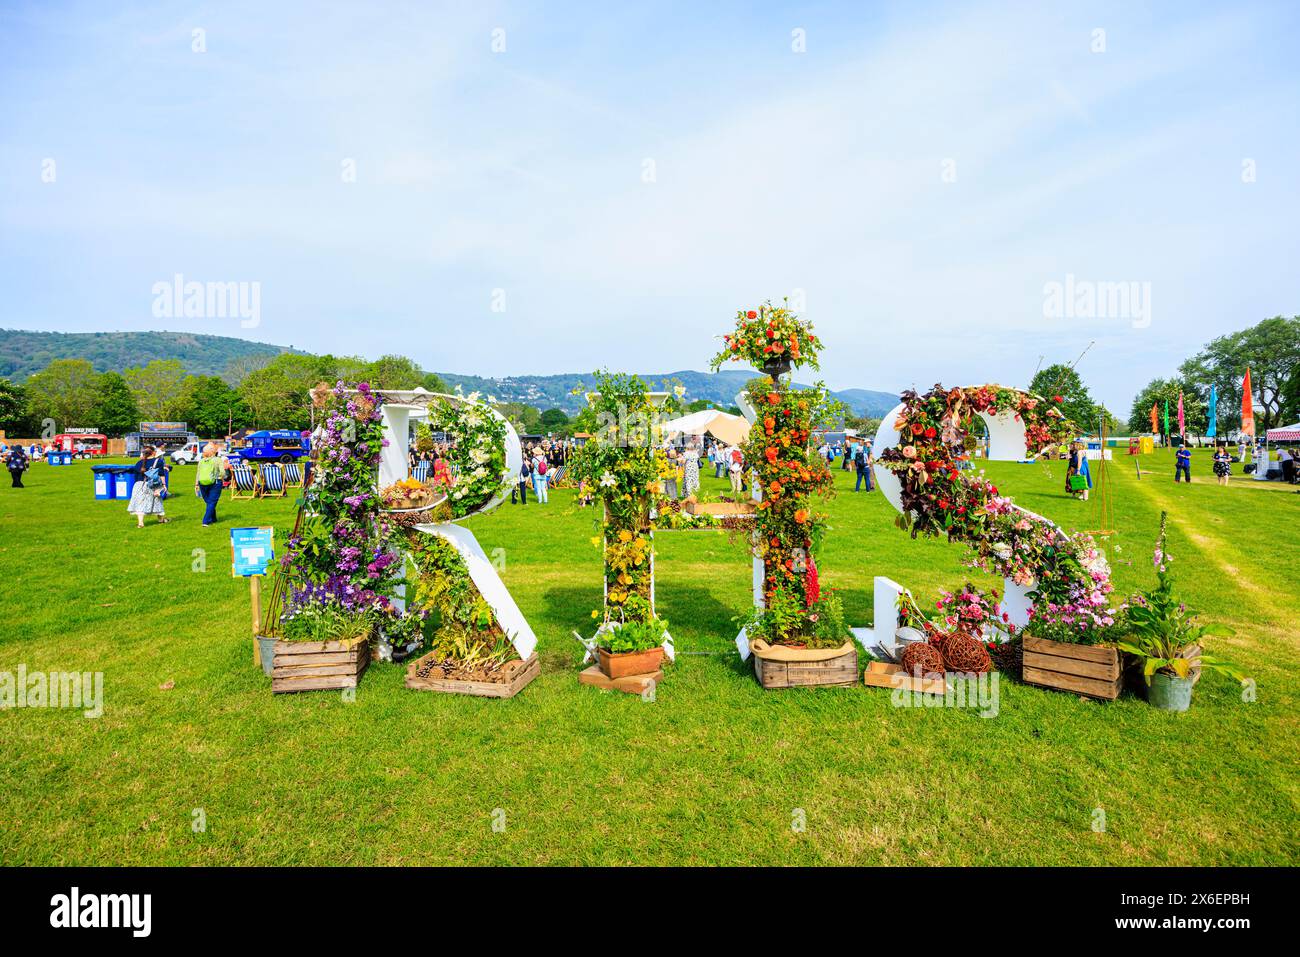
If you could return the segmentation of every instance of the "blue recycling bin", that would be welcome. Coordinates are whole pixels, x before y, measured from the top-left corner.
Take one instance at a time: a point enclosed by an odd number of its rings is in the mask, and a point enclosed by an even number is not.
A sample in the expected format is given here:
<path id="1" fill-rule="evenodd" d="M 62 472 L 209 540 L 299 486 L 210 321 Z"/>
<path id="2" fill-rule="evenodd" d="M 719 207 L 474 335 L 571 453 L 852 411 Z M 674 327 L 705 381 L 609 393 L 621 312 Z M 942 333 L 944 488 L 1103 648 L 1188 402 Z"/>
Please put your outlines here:
<path id="1" fill-rule="evenodd" d="M 117 467 L 109 465 L 92 465 L 94 496 L 96 500 L 111 500 L 115 499 L 116 473 Z"/>
<path id="2" fill-rule="evenodd" d="M 114 497 L 119 500 L 130 500 L 137 475 L 133 466 L 109 466 L 113 471 Z"/>
<path id="3" fill-rule="evenodd" d="M 56 451 L 50 451 L 46 453 L 46 460 L 48 465 L 57 465 L 61 464 L 60 453 Z"/>
<path id="4" fill-rule="evenodd" d="M 59 464 L 64 465 L 68 465 L 72 464 L 73 458 L 73 453 L 68 451 L 58 453 L 60 460 Z"/>

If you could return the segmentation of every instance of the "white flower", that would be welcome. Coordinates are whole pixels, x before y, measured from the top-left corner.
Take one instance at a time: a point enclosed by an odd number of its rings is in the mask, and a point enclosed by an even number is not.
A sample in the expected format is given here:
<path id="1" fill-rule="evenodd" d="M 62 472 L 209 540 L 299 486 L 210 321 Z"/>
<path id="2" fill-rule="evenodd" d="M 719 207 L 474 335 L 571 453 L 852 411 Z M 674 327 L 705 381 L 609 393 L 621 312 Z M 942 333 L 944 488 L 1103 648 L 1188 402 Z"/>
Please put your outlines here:
<path id="1" fill-rule="evenodd" d="M 487 452 L 477 448 L 470 451 L 470 458 L 477 464 L 481 466 L 490 459 L 490 454 Z"/>
<path id="2" fill-rule="evenodd" d="M 601 478 L 599 483 L 601 487 L 613 487 L 617 484 L 617 480 L 611 472 L 606 471 Z"/>

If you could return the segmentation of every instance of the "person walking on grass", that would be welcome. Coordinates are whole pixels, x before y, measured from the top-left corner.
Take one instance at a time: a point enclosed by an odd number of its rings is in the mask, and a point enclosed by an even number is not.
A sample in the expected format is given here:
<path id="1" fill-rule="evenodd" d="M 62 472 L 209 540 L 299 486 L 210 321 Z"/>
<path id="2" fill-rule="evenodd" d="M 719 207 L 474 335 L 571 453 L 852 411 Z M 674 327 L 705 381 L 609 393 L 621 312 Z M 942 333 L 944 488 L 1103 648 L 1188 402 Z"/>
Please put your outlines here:
<path id="1" fill-rule="evenodd" d="M 1213 468 L 1217 483 L 1221 486 L 1228 486 L 1231 473 L 1231 463 L 1232 459 L 1226 444 L 1220 444 L 1216 448 L 1213 458 Z"/>
<path id="2" fill-rule="evenodd" d="M 860 445 L 855 452 L 854 461 L 856 472 L 855 492 L 860 490 L 865 482 L 867 492 L 873 491 L 873 481 L 872 468 L 874 461 L 871 452 L 870 446 Z"/>
<path id="3" fill-rule="evenodd" d="M 228 461 L 220 455 L 215 443 L 209 442 L 204 446 L 201 458 L 196 468 L 195 490 L 206 506 L 202 522 L 203 527 L 208 527 L 217 521 L 216 509 L 221 497 L 225 475 L 229 467 Z"/>
<path id="4" fill-rule="evenodd" d="M 158 524 L 166 524 L 169 520 L 165 514 L 164 502 L 168 470 L 165 460 L 156 447 L 147 446 L 142 449 L 141 456 L 134 467 L 136 477 L 128 507 L 128 513 L 137 516 L 137 527 L 144 528 L 146 515 L 156 515 Z"/>
<path id="5" fill-rule="evenodd" d="M 517 487 L 512 489 L 511 498 L 512 504 L 527 504 L 527 491 L 532 479 L 532 466 L 528 455 L 523 455 L 521 466 L 517 476 Z"/>
<path id="6" fill-rule="evenodd" d="M 1176 454 L 1176 459 L 1175 482 L 1180 482 L 1180 477 L 1185 476 L 1186 482 L 1190 484 L 1191 480 L 1190 470 L 1191 458 L 1191 453 L 1189 448 L 1185 445 L 1181 445 Z"/>
<path id="7" fill-rule="evenodd" d="M 532 474 L 535 496 L 538 504 L 547 504 L 549 500 L 548 496 L 549 476 L 549 463 L 544 449 L 538 447 L 532 463 L 533 467 Z"/>
<path id="8" fill-rule="evenodd" d="M 9 471 L 11 478 L 11 488 L 24 488 L 22 481 L 22 475 L 30 466 L 30 460 L 26 452 L 21 445 L 15 444 L 4 458 L 6 467 Z"/>

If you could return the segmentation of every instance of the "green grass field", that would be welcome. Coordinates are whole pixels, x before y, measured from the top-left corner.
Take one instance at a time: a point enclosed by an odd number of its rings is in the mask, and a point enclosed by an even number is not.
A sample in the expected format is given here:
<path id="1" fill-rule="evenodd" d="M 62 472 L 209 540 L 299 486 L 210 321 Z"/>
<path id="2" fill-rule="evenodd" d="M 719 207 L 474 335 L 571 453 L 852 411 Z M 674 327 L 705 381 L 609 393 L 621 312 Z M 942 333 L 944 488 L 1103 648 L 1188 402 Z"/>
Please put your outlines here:
<path id="1" fill-rule="evenodd" d="M 169 501 L 173 523 L 138 530 L 120 502 L 92 502 L 88 465 L 32 467 L 25 490 L 0 490 L 0 669 L 103 671 L 106 711 L 96 720 L 71 710 L 15 709 L 0 712 L 0 860 L 7 864 L 949 864 L 1294 864 L 1297 857 L 1297 597 L 1300 495 L 1241 479 L 1225 490 L 1212 483 L 1207 452 L 1196 453 L 1196 484 L 1175 486 L 1170 452 L 1140 460 L 1121 456 L 1112 464 L 1116 537 L 1110 539 L 1118 593 L 1152 583 L 1150 553 L 1161 509 L 1169 510 L 1174 571 L 1188 603 L 1238 631 L 1213 646 L 1258 680 L 1258 700 L 1246 704 L 1236 684 L 1216 674 L 1203 678 L 1187 714 L 1160 713 L 1129 693 L 1110 705 L 1003 680 L 996 718 L 966 710 L 895 708 L 887 691 L 865 688 L 763 692 L 734 652 L 732 619 L 749 602 L 749 557 L 722 532 L 659 533 L 656 595 L 682 652 L 652 701 L 578 685 L 576 629 L 588 630 L 601 593 L 599 555 L 591 543 L 593 514 L 557 491 L 548 506 L 504 507 L 470 524 L 486 549 L 505 548 L 505 580 L 539 636 L 543 674 L 514 700 L 498 701 L 406 690 L 401 665 L 372 664 L 351 703 L 336 691 L 275 697 L 252 660 L 247 583 L 229 577 L 229 526 L 292 523 L 292 500 L 223 502 L 219 527 L 200 527 L 201 502 L 185 493 Z M 908 539 L 880 494 L 851 494 L 850 473 L 837 471 L 831 531 L 819 562 L 825 583 L 841 589 L 852 624 L 870 622 L 872 576 L 890 575 L 924 600 L 967 577 L 960 546 Z M 1018 503 L 1076 529 L 1096 526 L 1096 507 L 1064 496 L 1062 466 L 994 463 L 988 472 Z M 180 469 L 173 483 L 183 493 L 192 483 L 192 470 Z M 791 828 L 797 808 L 807 828 Z"/>

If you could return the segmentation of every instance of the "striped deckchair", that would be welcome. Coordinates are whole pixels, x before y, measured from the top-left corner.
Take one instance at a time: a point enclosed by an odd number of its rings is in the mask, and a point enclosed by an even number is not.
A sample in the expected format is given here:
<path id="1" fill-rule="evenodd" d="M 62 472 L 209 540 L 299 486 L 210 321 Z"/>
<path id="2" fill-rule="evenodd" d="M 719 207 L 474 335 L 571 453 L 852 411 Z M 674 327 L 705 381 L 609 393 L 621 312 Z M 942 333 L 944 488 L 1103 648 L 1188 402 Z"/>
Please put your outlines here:
<path id="1" fill-rule="evenodd" d="M 261 466 L 260 473 L 261 495 L 269 497 L 278 497 L 287 495 L 283 469 L 280 464 L 267 462 Z"/>
<path id="2" fill-rule="evenodd" d="M 412 472 L 412 476 L 415 480 L 423 482 L 427 481 L 431 467 L 431 463 L 427 461 L 421 461 L 416 463 Z"/>
<path id="3" fill-rule="evenodd" d="M 232 482 L 230 487 L 232 499 L 247 498 L 255 498 L 259 493 L 258 481 L 251 467 L 246 464 L 236 464 L 231 466 Z"/>
<path id="4" fill-rule="evenodd" d="M 301 488 L 303 485 L 303 479 L 301 467 L 297 462 L 287 463 L 283 466 L 284 487 L 297 487 Z"/>

